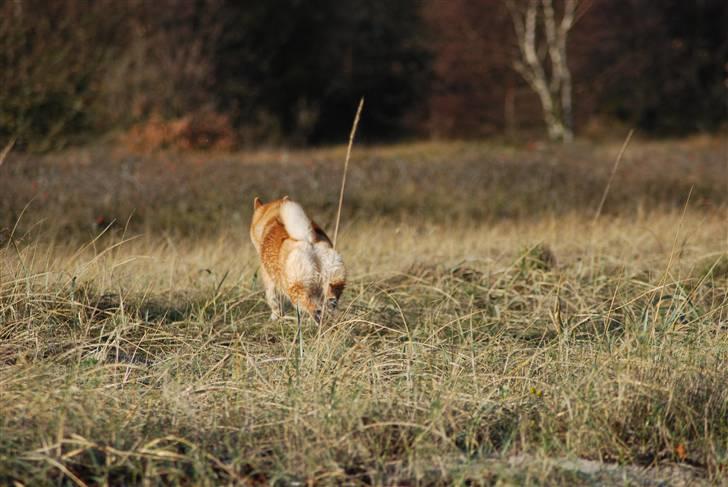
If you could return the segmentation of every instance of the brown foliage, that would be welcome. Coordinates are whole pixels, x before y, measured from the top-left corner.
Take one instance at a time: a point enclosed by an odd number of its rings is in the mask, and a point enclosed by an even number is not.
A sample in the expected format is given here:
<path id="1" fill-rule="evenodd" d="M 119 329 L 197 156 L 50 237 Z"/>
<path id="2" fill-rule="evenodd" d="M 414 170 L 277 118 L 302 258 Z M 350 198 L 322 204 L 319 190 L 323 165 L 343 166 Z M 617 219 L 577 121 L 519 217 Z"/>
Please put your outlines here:
<path id="1" fill-rule="evenodd" d="M 131 150 L 137 152 L 147 152 L 167 148 L 183 150 L 198 150 L 202 149 L 221 150 L 230 150 L 235 146 L 236 138 L 229 116 L 208 109 L 175 118 L 165 119 L 155 112 L 147 118 L 131 127 L 121 138 L 124 145 Z"/>
<path id="2" fill-rule="evenodd" d="M 540 127 L 538 101 L 511 67 L 513 53 L 516 48 L 511 21 L 504 3 L 500 0 L 488 0 L 481 2 L 470 2 L 466 0 L 431 0 L 426 5 L 422 15 L 433 34 L 433 50 L 435 57 L 433 64 L 434 77 L 429 103 L 429 118 L 427 122 L 431 135 L 442 137 L 491 135 L 495 133 L 512 132 L 518 128 L 530 129 Z"/>

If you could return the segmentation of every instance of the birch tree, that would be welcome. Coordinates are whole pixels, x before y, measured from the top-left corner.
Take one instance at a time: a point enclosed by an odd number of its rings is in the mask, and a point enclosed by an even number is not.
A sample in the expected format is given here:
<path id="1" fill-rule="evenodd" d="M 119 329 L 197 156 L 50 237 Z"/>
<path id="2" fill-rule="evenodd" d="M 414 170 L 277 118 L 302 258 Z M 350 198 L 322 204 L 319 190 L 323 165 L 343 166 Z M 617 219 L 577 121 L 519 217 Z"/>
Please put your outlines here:
<path id="1" fill-rule="evenodd" d="M 506 4 L 511 15 L 518 45 L 518 55 L 513 64 L 514 69 L 520 74 L 539 98 L 550 139 L 568 142 L 573 139 L 572 108 L 572 92 L 571 75 L 567 62 L 566 42 L 568 34 L 574 23 L 577 0 L 564 0 L 564 8 L 559 20 L 551 0 L 528 0 L 521 2 L 506 0 Z"/>

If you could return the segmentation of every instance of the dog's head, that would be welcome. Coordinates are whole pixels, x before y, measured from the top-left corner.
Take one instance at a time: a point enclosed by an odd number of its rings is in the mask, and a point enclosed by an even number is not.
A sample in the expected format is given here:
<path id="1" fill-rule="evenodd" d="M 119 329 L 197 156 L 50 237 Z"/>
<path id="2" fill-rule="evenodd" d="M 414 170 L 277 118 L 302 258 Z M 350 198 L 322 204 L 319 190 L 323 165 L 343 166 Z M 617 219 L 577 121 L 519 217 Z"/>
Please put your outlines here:
<path id="1" fill-rule="evenodd" d="M 325 295 L 320 297 L 318 301 L 320 303 L 311 314 L 317 324 L 321 324 L 324 315 L 329 316 L 333 315 L 338 305 L 340 297 L 344 288 L 344 284 L 329 285 L 323 289 Z"/>
<path id="2" fill-rule="evenodd" d="M 324 244 L 320 244 L 320 249 L 324 248 L 319 254 L 323 277 L 322 293 L 325 307 L 331 311 L 335 310 L 343 292 L 346 284 L 346 269 L 341 255 L 332 248 L 328 247 Z"/>
<path id="3" fill-rule="evenodd" d="M 271 205 L 279 205 L 283 202 L 288 200 L 290 196 L 286 195 L 281 198 L 277 200 L 274 200 L 268 203 L 265 203 L 257 196 L 254 198 L 253 205 L 254 214 L 258 212 L 262 208 Z"/>
<path id="4" fill-rule="evenodd" d="M 265 203 L 258 197 L 255 197 L 253 201 L 253 213 L 250 226 L 250 236 L 257 250 L 263 237 L 263 232 L 266 224 L 276 213 L 282 203 L 288 200 L 288 196 L 284 196 L 283 198 Z"/>
<path id="5" fill-rule="evenodd" d="M 338 282 L 329 283 L 326 288 L 325 291 L 326 306 L 328 310 L 333 312 L 336 308 L 345 287 L 345 281 L 336 281 Z"/>

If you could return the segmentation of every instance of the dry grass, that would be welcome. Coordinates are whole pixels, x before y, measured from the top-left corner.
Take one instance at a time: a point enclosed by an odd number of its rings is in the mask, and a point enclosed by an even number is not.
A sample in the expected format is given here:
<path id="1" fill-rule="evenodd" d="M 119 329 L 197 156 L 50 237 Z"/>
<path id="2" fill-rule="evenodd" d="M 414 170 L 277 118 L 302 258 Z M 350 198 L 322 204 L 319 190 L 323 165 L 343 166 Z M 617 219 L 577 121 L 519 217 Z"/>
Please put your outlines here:
<path id="1" fill-rule="evenodd" d="M 189 483 L 214 485 L 237 482 L 328 483 L 581 483 L 721 482 L 728 468 L 728 238 L 724 209 L 689 208 L 685 214 L 659 205 L 634 213 L 605 215 L 592 227 L 594 207 L 484 223 L 453 208 L 451 223 L 439 218 L 356 217 L 345 222 L 338 242 L 353 277 L 340 314 L 319 328 L 308 322 L 304 335 L 305 356 L 297 360 L 294 321 L 270 322 L 255 274 L 256 260 L 241 225 L 235 222 L 214 233 L 182 238 L 156 231 L 125 240 L 122 230 L 81 247 L 79 234 L 15 235 L 0 252 L 0 484 Z M 664 468 L 645 473 L 633 467 L 589 473 L 570 467 L 565 458 Z M 411 175 L 428 166 L 407 165 Z"/>
<path id="2" fill-rule="evenodd" d="M 137 155 L 98 147 L 40 157 L 11 153 L 0 172 L 0 243 L 26 208 L 18 233 L 41 230 L 63 240 L 82 236 L 81 241 L 90 239 L 110 221 L 122 230 L 131 214 L 130 231 L 182 235 L 216 234 L 222 229 L 239 230 L 250 219 L 252 198 L 257 195 L 266 200 L 284 194 L 294 195 L 333 232 L 345 147 L 302 151 L 269 150 L 255 153 L 221 154 L 163 152 L 155 155 Z M 588 210 L 595 214 L 622 141 L 597 146 L 581 142 L 569 147 L 534 145 L 522 148 L 485 143 L 426 143 L 355 149 L 348 178 L 342 224 L 369 219 L 372 215 L 452 223 L 453 218 L 465 224 L 516 218 L 530 218 Z M 719 138 L 662 143 L 632 141 L 613 180 L 602 212 L 608 216 L 656 209 L 679 210 L 692 187 L 692 209 L 718 209 L 727 204 L 725 145 Z"/>

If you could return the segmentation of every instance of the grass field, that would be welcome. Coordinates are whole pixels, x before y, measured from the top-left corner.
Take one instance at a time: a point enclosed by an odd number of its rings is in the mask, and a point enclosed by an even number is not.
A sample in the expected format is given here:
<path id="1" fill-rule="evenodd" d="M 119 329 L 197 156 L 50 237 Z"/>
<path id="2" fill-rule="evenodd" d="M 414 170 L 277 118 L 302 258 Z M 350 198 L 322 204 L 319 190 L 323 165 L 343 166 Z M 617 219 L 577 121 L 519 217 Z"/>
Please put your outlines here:
<path id="1" fill-rule="evenodd" d="M 37 158 L 15 154 L 0 169 L 1 240 L 0 255 L 0 484 L 47 485 L 120 484 L 438 484 L 625 484 L 636 485 L 725 483 L 728 473 L 728 173 L 724 141 L 703 139 L 671 142 L 635 142 L 618 168 L 602 216 L 594 217 L 620 144 L 516 147 L 471 143 L 429 144 L 355 149 L 339 245 L 352 277 L 338 313 L 319 327 L 307 320 L 303 334 L 303 357 L 299 360 L 294 316 L 272 323 L 256 276 L 256 259 L 246 231 L 252 197 L 290 194 L 332 229 L 343 149 L 222 155 L 122 154 L 95 148 Z"/>

